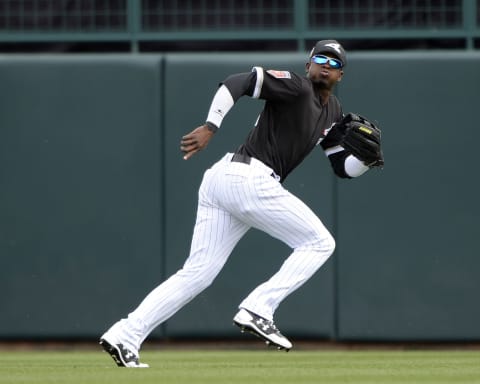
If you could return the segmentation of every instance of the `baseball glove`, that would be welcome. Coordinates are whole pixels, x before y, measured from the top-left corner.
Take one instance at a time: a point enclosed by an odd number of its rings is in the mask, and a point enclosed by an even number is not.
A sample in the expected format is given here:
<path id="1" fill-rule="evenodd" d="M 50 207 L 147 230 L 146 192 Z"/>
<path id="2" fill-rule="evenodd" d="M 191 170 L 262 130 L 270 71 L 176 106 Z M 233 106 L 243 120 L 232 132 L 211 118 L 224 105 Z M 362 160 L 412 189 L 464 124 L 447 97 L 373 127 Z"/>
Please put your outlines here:
<path id="1" fill-rule="evenodd" d="M 383 167 L 384 163 L 383 153 L 381 147 L 381 130 L 374 124 L 364 117 L 353 113 L 348 113 L 338 124 L 340 129 L 344 134 L 340 145 L 346 150 L 359 159 L 366 165 L 370 167 Z"/>

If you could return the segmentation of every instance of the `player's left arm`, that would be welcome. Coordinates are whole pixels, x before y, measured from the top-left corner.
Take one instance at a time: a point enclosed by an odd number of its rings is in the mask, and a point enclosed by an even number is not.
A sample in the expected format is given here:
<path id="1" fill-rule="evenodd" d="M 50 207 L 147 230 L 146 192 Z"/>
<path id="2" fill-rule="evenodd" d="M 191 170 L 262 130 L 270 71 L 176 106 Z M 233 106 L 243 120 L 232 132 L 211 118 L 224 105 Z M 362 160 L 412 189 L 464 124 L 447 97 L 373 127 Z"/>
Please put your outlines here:
<path id="1" fill-rule="evenodd" d="M 352 178 L 360 176 L 372 167 L 383 167 L 384 163 L 383 154 L 381 146 L 381 132 L 379 128 L 364 117 L 355 114 L 349 113 L 332 126 L 320 144 L 328 157 L 336 175 L 342 178 Z"/>

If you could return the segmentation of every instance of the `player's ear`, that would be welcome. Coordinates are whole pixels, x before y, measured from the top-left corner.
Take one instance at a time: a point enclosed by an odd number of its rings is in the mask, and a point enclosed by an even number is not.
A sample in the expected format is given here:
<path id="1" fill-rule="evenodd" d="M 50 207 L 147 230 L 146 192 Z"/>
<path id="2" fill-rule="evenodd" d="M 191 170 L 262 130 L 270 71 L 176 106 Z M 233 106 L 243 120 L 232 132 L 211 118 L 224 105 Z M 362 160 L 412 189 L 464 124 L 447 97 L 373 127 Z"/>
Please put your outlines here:
<path id="1" fill-rule="evenodd" d="M 310 64 L 310 62 L 307 62 L 305 66 L 306 72 L 307 74 L 309 72 Z"/>
<path id="2" fill-rule="evenodd" d="M 342 71 L 340 71 L 340 75 L 337 81 L 338 82 L 340 82 L 342 80 L 344 72 Z"/>

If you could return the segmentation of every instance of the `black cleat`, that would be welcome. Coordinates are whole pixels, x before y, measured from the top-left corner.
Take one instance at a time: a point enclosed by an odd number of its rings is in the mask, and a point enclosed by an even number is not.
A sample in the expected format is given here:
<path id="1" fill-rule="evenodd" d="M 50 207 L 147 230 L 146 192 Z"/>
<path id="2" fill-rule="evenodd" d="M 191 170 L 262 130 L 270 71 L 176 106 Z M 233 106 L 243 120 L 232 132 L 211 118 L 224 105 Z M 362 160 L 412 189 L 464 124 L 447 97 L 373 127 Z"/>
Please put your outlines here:
<path id="1" fill-rule="evenodd" d="M 138 356 L 123 346 L 123 344 L 115 344 L 108 342 L 105 338 L 101 338 L 99 344 L 103 347 L 104 351 L 108 353 L 119 367 L 138 368 L 147 368 L 150 366 L 144 363 L 140 363 Z"/>
<path id="2" fill-rule="evenodd" d="M 261 317 L 247 310 L 242 308 L 235 316 L 233 320 L 235 325 L 236 325 L 241 329 L 241 333 L 247 331 L 264 340 L 267 345 L 277 347 L 276 349 L 289 351 L 292 347 L 292 343 L 284 336 L 280 332 L 275 325 L 274 322 Z"/>

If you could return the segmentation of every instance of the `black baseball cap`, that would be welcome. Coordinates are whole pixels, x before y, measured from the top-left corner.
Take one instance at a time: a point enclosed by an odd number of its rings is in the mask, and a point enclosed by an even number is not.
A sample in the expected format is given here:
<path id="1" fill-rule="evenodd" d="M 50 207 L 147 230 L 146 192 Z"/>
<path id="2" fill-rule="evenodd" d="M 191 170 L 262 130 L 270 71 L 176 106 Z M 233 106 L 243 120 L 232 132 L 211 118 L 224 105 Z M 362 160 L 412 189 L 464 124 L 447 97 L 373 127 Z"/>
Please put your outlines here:
<path id="1" fill-rule="evenodd" d="M 347 62 L 346 57 L 346 53 L 343 47 L 338 41 L 334 40 L 319 40 L 312 49 L 310 53 L 310 58 L 316 55 L 324 53 L 330 53 L 334 54 L 337 58 L 341 60 L 344 66 L 345 66 Z"/>

